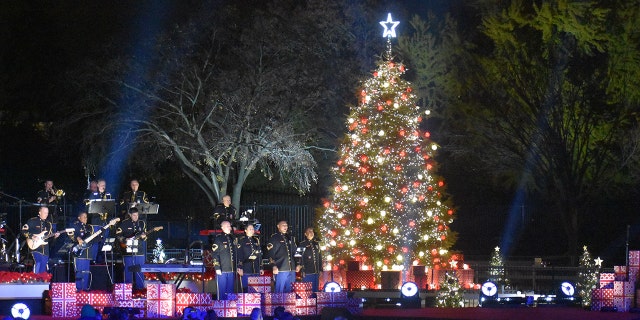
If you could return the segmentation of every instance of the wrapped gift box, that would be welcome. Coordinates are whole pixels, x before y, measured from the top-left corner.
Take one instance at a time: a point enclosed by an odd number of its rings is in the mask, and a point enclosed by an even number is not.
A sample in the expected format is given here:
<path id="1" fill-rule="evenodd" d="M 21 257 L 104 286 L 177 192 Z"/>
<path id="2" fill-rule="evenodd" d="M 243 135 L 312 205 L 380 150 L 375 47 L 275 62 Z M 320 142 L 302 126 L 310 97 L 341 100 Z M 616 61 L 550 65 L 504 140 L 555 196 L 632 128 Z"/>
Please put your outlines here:
<path id="1" fill-rule="evenodd" d="M 209 293 L 176 293 L 176 313 L 178 316 L 182 316 L 183 309 L 190 306 L 198 310 L 206 310 L 207 307 L 211 306 L 213 299 Z"/>
<path id="2" fill-rule="evenodd" d="M 366 289 L 375 289 L 375 278 L 373 270 L 363 270 L 361 271 L 347 271 L 346 276 L 347 288 L 351 287 L 354 290 L 359 290 L 363 288 Z"/>
<path id="3" fill-rule="evenodd" d="M 175 302 L 176 288 L 175 284 L 147 283 L 147 293 L 146 316 L 150 318 L 171 317 L 175 316 Z"/>
<path id="4" fill-rule="evenodd" d="M 175 304 L 175 300 L 165 299 L 147 299 L 146 306 L 146 317 L 151 318 L 157 318 L 174 317 L 176 308 Z"/>
<path id="5" fill-rule="evenodd" d="M 132 299 L 132 284 L 130 283 L 115 283 L 113 291 L 115 300 L 128 300 Z"/>
<path id="6" fill-rule="evenodd" d="M 626 266 L 614 266 L 614 281 L 626 281 L 627 279 L 627 270 Z"/>
<path id="7" fill-rule="evenodd" d="M 295 312 L 296 304 L 296 294 L 292 292 L 290 293 L 268 293 L 264 294 L 264 301 L 263 305 L 264 313 L 268 316 L 273 316 L 273 309 L 278 306 L 283 306 L 287 312 Z"/>
<path id="8" fill-rule="evenodd" d="M 174 284 L 151 283 L 147 283 L 147 299 L 169 299 L 174 300 L 176 292 L 176 285 Z"/>
<path id="9" fill-rule="evenodd" d="M 237 305 L 236 301 L 230 300 L 213 300 L 213 309 L 216 313 L 218 317 L 237 317 L 238 315 Z"/>
<path id="10" fill-rule="evenodd" d="M 323 288 L 325 283 L 327 282 L 331 282 L 332 281 L 338 283 L 342 288 L 346 288 L 346 282 L 344 281 L 346 278 L 346 273 L 343 269 L 339 271 L 323 271 L 319 276 L 319 288 Z"/>
<path id="11" fill-rule="evenodd" d="M 633 297 L 635 287 L 633 282 L 619 281 L 614 281 L 613 292 L 613 296 L 616 297 Z"/>
<path id="12" fill-rule="evenodd" d="M 53 317 L 79 317 L 79 308 L 77 304 L 77 300 L 76 287 L 75 283 L 51 283 L 51 288 L 50 292 L 52 304 L 52 313 Z"/>
<path id="13" fill-rule="evenodd" d="M 629 266 L 640 268 L 640 251 L 635 250 L 631 250 L 630 252 L 629 250 Z"/>
<path id="14" fill-rule="evenodd" d="M 306 299 L 304 298 L 309 298 L 312 294 L 312 283 L 310 282 L 293 282 L 292 285 L 293 292 L 297 294 L 299 298 Z"/>
<path id="15" fill-rule="evenodd" d="M 627 312 L 630 310 L 632 301 L 634 299 L 631 297 L 615 297 L 614 295 L 613 302 L 613 306 L 616 308 L 618 312 Z"/>
<path id="16" fill-rule="evenodd" d="M 599 281 L 600 287 L 601 288 L 613 288 L 613 283 L 615 279 L 615 274 L 613 273 L 602 273 L 601 272 Z"/>
<path id="17" fill-rule="evenodd" d="M 343 308 L 347 306 L 347 292 L 343 291 L 339 292 L 316 292 L 317 302 L 317 313 L 321 314 L 322 309 L 326 307 L 334 307 Z"/>
<path id="18" fill-rule="evenodd" d="M 128 300 L 116 300 L 114 304 L 115 307 L 132 308 L 137 308 L 138 310 L 138 314 L 134 315 L 134 317 L 139 318 L 145 318 L 146 316 L 146 299 L 132 299 Z"/>
<path id="19" fill-rule="evenodd" d="M 348 298 L 347 303 L 347 310 L 353 315 L 362 313 L 363 309 L 363 302 L 362 298 Z"/>
<path id="20" fill-rule="evenodd" d="M 604 307 L 608 308 L 612 308 L 614 306 L 613 303 L 613 299 L 608 299 L 604 300 L 592 300 L 591 305 L 591 310 L 595 311 L 599 311 Z"/>
<path id="21" fill-rule="evenodd" d="M 81 292 L 77 294 L 77 305 L 81 307 L 86 304 L 88 304 L 100 310 L 99 306 L 103 308 L 108 306 L 109 307 L 114 305 L 114 301 L 112 293 L 102 292 Z"/>
<path id="22" fill-rule="evenodd" d="M 259 293 L 240 293 L 236 294 L 229 294 L 229 300 L 235 300 L 237 305 L 238 316 L 248 316 L 254 308 L 261 308 L 261 303 L 262 295 Z"/>
<path id="23" fill-rule="evenodd" d="M 597 289 L 592 290 L 592 299 L 601 300 L 610 300 L 614 298 L 613 288 L 601 288 Z"/>
<path id="24" fill-rule="evenodd" d="M 317 305 L 316 298 L 305 298 L 296 300 L 295 313 L 297 315 L 316 315 L 317 313 Z"/>
<path id="25" fill-rule="evenodd" d="M 251 293 L 270 293 L 271 291 L 271 277 L 267 276 L 259 276 L 255 277 L 248 277 L 248 292 Z"/>
<path id="26" fill-rule="evenodd" d="M 74 317 L 79 317 L 80 313 L 80 307 L 76 304 L 76 300 L 56 301 L 52 300 L 52 314 L 53 318 Z"/>

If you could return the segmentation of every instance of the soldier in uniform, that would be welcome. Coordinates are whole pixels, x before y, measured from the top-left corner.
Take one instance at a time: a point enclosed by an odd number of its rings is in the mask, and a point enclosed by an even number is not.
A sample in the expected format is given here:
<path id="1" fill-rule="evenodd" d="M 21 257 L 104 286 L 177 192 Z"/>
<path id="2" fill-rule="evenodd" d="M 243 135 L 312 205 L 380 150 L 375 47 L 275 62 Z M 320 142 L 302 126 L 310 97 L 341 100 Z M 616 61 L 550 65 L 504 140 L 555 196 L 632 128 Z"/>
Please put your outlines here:
<path id="1" fill-rule="evenodd" d="M 237 242 L 231 232 L 231 226 L 230 222 L 225 220 L 221 222 L 221 228 L 223 233 L 219 234 L 214 238 L 212 246 L 212 255 L 214 266 L 216 273 L 217 285 L 218 289 L 217 296 L 217 300 L 222 300 L 227 298 L 227 294 L 234 292 L 234 281 L 236 272 L 237 246 Z"/>
<path id="2" fill-rule="evenodd" d="M 145 221 L 139 220 L 139 213 L 137 208 L 131 208 L 129 212 L 129 218 L 121 222 L 119 226 L 116 230 L 116 236 L 122 244 L 126 244 L 127 239 L 137 240 L 137 245 L 134 244 L 123 253 L 123 261 L 125 269 L 125 283 L 134 283 L 133 289 L 140 290 L 145 288 L 143 272 L 137 272 L 129 271 L 130 267 L 142 265 L 146 262 L 146 237 L 147 229 Z"/>
<path id="3" fill-rule="evenodd" d="M 47 207 L 44 206 L 39 208 L 38 215 L 37 217 L 30 218 L 22 228 L 22 232 L 28 243 L 37 243 L 46 238 L 52 236 L 56 238 L 59 236 L 59 233 L 52 233 L 52 224 L 47 219 L 49 212 Z M 44 243 L 33 249 L 30 248 L 30 252 L 32 253 L 34 261 L 34 273 L 40 273 L 47 272 L 49 256 L 49 243 Z"/>
<path id="4" fill-rule="evenodd" d="M 253 224 L 248 224 L 245 228 L 245 236 L 240 237 L 238 240 L 238 273 L 241 277 L 242 288 L 244 292 L 248 286 L 248 277 L 263 275 L 264 271 L 262 268 L 262 253 L 259 238 L 254 236 L 255 230 Z"/>
<path id="5" fill-rule="evenodd" d="M 223 196 L 223 197 L 223 203 L 217 205 L 214 209 L 213 215 L 210 222 L 210 229 L 218 229 L 220 226 L 222 221 L 228 221 L 233 224 L 237 218 L 236 215 L 236 209 L 231 203 L 231 197 L 228 195 Z"/>
<path id="6" fill-rule="evenodd" d="M 123 210 L 122 218 L 126 214 L 128 209 L 129 209 L 136 204 L 145 203 L 149 203 L 149 201 L 146 192 L 139 190 L 139 182 L 136 178 L 130 181 L 130 190 L 125 192 L 120 200 L 120 205 Z"/>
<path id="7" fill-rule="evenodd" d="M 273 273 L 275 277 L 275 293 L 286 293 L 291 292 L 292 288 L 291 283 L 295 281 L 295 274 L 296 264 L 295 257 L 296 245 L 294 239 L 287 233 L 288 227 L 287 221 L 282 220 L 277 223 L 278 232 L 271 236 L 267 244 L 268 255 L 271 263 L 273 263 Z"/>
<path id="8" fill-rule="evenodd" d="M 314 231 L 312 227 L 308 227 L 304 232 L 306 239 L 299 243 L 299 247 L 302 251 L 301 264 L 297 266 L 296 271 L 298 272 L 303 271 L 303 282 L 312 282 L 312 292 L 318 292 L 319 275 L 322 270 L 322 260 L 319 243 L 314 237 Z"/>
<path id="9" fill-rule="evenodd" d="M 88 247 L 74 257 L 76 287 L 78 291 L 84 290 L 87 291 L 90 289 L 90 275 L 91 247 Z M 74 231 L 72 237 L 71 237 L 76 244 L 80 245 L 84 244 L 84 240 L 93 234 L 93 227 L 87 223 L 88 217 L 86 212 L 79 212 L 77 220 L 73 224 Z"/>
<path id="10" fill-rule="evenodd" d="M 98 179 L 97 182 L 97 191 L 89 193 L 89 200 L 109 200 L 113 198 L 110 193 L 106 191 L 106 179 Z M 92 254 L 91 259 L 97 262 L 103 259 L 101 256 L 98 256 L 100 249 L 104 243 L 103 240 L 109 237 L 109 229 L 106 229 L 101 236 L 101 241 L 94 241 L 91 248 Z M 108 216 L 110 212 L 106 212 L 94 214 L 91 218 L 91 224 L 97 226 L 104 226 L 107 222 Z"/>

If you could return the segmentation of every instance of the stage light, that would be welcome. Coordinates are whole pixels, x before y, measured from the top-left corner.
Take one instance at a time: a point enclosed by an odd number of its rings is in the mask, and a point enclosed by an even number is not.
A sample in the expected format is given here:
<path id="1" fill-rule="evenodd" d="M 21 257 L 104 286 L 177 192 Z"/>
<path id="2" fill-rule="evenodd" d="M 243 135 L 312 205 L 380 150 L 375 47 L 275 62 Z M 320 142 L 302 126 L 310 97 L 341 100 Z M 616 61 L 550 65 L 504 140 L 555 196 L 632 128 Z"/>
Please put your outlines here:
<path id="1" fill-rule="evenodd" d="M 419 289 L 416 283 L 412 282 L 404 282 L 400 289 L 401 295 L 401 305 L 405 307 L 414 308 L 421 308 L 421 299 L 419 295 Z"/>
<path id="2" fill-rule="evenodd" d="M 413 297 L 418 294 L 418 287 L 416 283 L 412 282 L 405 282 L 401 287 L 401 291 L 402 297 Z"/>
<path id="3" fill-rule="evenodd" d="M 26 304 L 22 303 L 17 303 L 13 305 L 11 310 L 11 314 L 14 318 L 18 318 L 19 317 L 23 319 L 29 319 L 30 315 L 30 310 Z"/>
<path id="4" fill-rule="evenodd" d="M 341 287 L 337 282 L 335 282 L 331 281 L 333 282 L 328 282 L 324 284 L 323 291 L 326 292 L 341 292 L 342 288 Z"/>
<path id="5" fill-rule="evenodd" d="M 568 282 L 563 282 L 560 287 L 561 291 L 564 295 L 568 297 L 572 297 L 574 295 L 575 291 L 575 289 L 572 283 Z"/>
<path id="6" fill-rule="evenodd" d="M 498 289 L 495 283 L 490 281 L 486 281 L 481 287 L 481 291 L 479 300 L 479 304 L 481 307 L 491 304 L 495 304 L 499 302 L 498 295 Z"/>

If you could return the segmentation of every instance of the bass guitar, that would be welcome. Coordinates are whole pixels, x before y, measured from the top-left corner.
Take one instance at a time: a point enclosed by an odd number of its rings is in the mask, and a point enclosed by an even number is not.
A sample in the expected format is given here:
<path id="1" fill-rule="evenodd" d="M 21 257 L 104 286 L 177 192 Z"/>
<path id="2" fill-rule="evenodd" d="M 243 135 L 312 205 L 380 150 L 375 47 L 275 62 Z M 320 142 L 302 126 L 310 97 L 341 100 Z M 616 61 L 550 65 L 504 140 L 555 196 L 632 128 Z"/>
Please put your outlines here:
<path id="1" fill-rule="evenodd" d="M 128 238 L 121 238 L 119 239 L 120 245 L 122 249 L 126 249 L 127 245 L 127 242 L 129 242 L 132 240 L 138 240 L 142 238 L 143 236 L 145 237 L 152 233 L 163 229 L 163 226 L 157 226 L 159 227 L 155 227 L 152 229 L 135 236 Z"/>
<path id="2" fill-rule="evenodd" d="M 51 237 L 58 236 L 62 231 L 60 231 L 46 235 L 45 234 L 50 231 L 45 230 L 38 234 L 34 235 L 35 236 L 27 239 L 26 238 L 26 242 L 29 248 L 29 249 L 34 250 L 41 246 L 48 243 L 45 241 Z M 74 228 L 68 228 L 63 231 L 65 232 L 70 232 L 74 231 Z"/>
<path id="3" fill-rule="evenodd" d="M 94 233 L 85 239 L 84 239 L 83 243 L 75 245 L 71 250 L 76 257 L 81 256 L 86 249 L 91 245 L 91 241 L 93 240 L 105 230 L 112 226 L 116 223 L 120 221 L 120 218 L 115 218 L 110 221 L 110 222 Z"/>

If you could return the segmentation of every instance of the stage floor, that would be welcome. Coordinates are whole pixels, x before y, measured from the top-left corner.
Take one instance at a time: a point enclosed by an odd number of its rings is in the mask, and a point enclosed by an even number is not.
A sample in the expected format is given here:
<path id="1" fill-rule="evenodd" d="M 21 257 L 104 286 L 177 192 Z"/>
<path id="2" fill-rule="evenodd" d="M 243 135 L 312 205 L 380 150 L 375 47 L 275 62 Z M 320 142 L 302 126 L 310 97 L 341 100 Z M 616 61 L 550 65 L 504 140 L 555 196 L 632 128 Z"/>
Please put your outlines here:
<path id="1" fill-rule="evenodd" d="M 361 320 L 367 319 L 416 319 L 479 320 L 640 320 L 640 313 L 604 312 L 588 311 L 577 308 L 565 307 L 538 307 L 534 308 L 518 307 L 503 308 L 433 308 L 411 309 L 365 309 L 363 314 L 351 318 Z M 54 318 L 50 316 L 33 315 L 30 319 L 41 320 L 49 320 Z M 305 320 L 312 320 L 321 319 L 321 316 L 307 316 L 299 318 Z M 246 317 L 228 318 L 229 319 L 249 319 Z M 273 319 L 270 317 L 265 317 L 265 319 Z M 78 318 L 70 318 L 75 320 Z"/>

